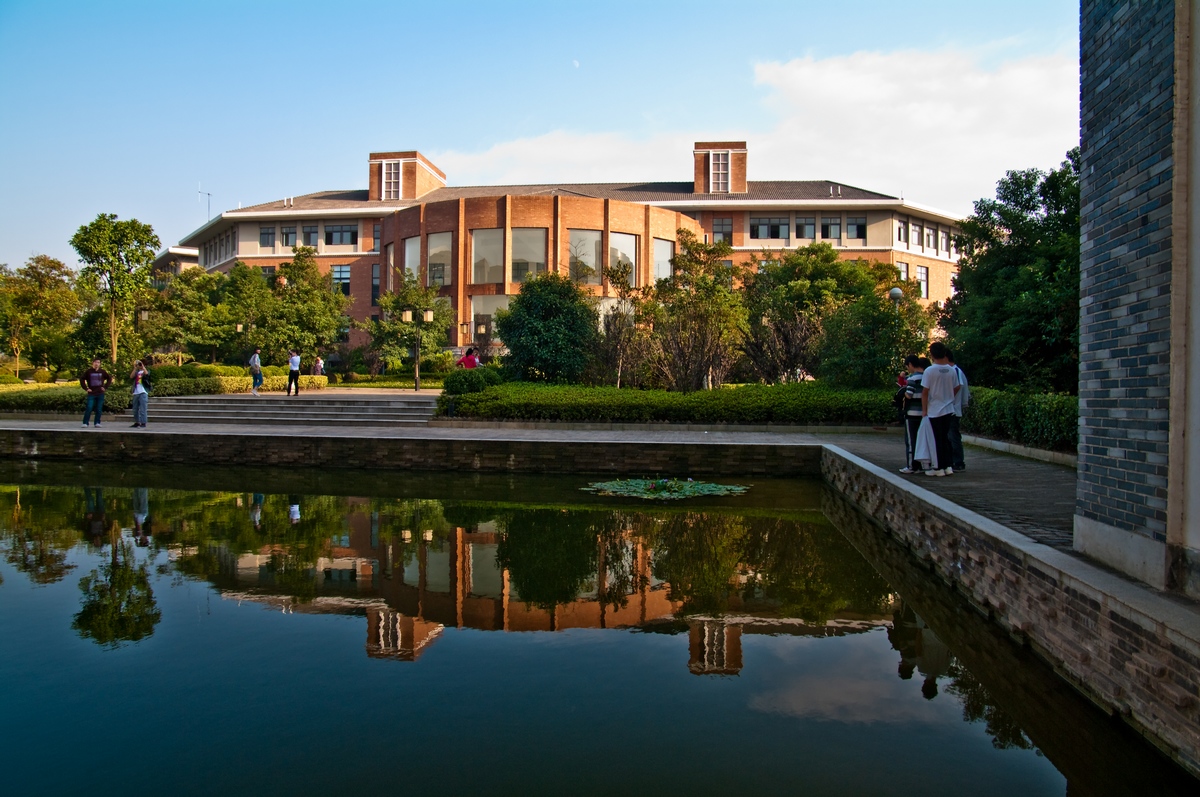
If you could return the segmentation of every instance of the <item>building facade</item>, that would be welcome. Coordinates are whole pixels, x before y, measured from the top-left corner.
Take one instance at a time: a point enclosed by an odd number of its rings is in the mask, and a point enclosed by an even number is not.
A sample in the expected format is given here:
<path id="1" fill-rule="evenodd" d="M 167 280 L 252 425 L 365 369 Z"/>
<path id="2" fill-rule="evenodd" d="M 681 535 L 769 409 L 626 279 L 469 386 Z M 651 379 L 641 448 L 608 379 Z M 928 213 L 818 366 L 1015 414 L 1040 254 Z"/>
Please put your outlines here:
<path id="1" fill-rule="evenodd" d="M 1194 353 L 1200 350 L 1200 283 L 1197 279 L 1197 207 L 1192 190 L 1198 183 L 1195 129 L 1197 69 L 1192 2 L 1118 3 L 1084 0 L 1081 7 L 1081 271 L 1079 467 L 1074 548 L 1152 585 L 1200 595 L 1200 446 L 1200 371 Z"/>

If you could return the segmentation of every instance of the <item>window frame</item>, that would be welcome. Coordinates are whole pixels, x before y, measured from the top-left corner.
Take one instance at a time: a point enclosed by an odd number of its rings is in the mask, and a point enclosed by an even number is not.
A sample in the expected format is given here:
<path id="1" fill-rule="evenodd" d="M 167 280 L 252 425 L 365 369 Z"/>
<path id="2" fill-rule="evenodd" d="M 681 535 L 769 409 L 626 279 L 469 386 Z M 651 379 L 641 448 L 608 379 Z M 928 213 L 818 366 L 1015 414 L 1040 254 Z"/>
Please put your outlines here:
<path id="1" fill-rule="evenodd" d="M 709 173 L 710 177 L 709 193 L 730 193 L 730 163 L 731 159 L 729 151 L 712 151 L 710 155 Z"/>
<path id="2" fill-rule="evenodd" d="M 796 217 L 796 238 L 800 240 L 817 240 L 816 236 L 817 232 L 817 225 L 816 223 L 817 217 Z M 805 235 L 804 232 L 810 232 L 810 235 Z"/>
<path id="3" fill-rule="evenodd" d="M 750 238 L 754 240 L 775 240 L 790 241 L 791 223 L 789 217 L 773 217 L 763 216 L 750 218 Z M 766 236 L 760 234 L 764 229 Z M 784 233 L 774 235 L 771 233 Z"/>
<path id="4" fill-rule="evenodd" d="M 732 246 L 733 221 L 732 217 L 714 217 L 712 220 L 712 242 L 715 243 L 722 240 L 729 242 Z M 717 229 L 719 225 L 722 229 Z"/>
<path id="5" fill-rule="evenodd" d="M 315 248 L 318 244 L 320 239 L 320 225 L 301 225 L 301 238 L 304 246 Z"/>
<path id="6" fill-rule="evenodd" d="M 821 217 L 821 240 L 836 240 L 840 241 L 842 237 L 842 219 L 840 215 L 836 217 Z M 831 234 L 836 227 L 837 235 Z"/>
<path id="7" fill-rule="evenodd" d="M 340 290 L 346 296 L 350 296 L 350 288 L 351 270 L 349 264 L 331 265 L 330 273 L 334 292 Z"/>
<path id="8" fill-rule="evenodd" d="M 359 232 L 357 224 L 340 224 L 332 225 L 326 224 L 324 230 L 325 246 L 356 246 L 358 243 L 358 234 Z M 342 240 L 345 236 L 349 236 L 349 241 Z"/>
<path id="9" fill-rule="evenodd" d="M 846 217 L 846 233 L 845 237 L 849 240 L 856 240 L 861 241 L 865 244 L 867 237 L 867 217 Z M 854 233 L 861 233 L 859 234 L 852 234 L 851 229 L 852 225 L 855 228 Z"/>
<path id="10" fill-rule="evenodd" d="M 916 280 L 921 289 L 921 298 L 927 300 L 929 297 L 929 270 L 927 266 L 922 266 L 918 265 L 916 268 Z"/>
<path id="11" fill-rule="evenodd" d="M 260 225 L 260 232 L 259 247 L 270 247 L 274 249 L 276 237 L 276 228 L 274 225 L 268 226 L 264 225 Z"/>
<path id="12" fill-rule="evenodd" d="M 290 247 L 296 246 L 297 234 L 297 229 L 295 225 L 289 226 L 281 226 L 280 231 L 281 246 Z"/>
<path id="13" fill-rule="evenodd" d="M 381 174 L 381 200 L 400 200 L 401 186 L 401 162 L 397 160 L 383 162 Z"/>

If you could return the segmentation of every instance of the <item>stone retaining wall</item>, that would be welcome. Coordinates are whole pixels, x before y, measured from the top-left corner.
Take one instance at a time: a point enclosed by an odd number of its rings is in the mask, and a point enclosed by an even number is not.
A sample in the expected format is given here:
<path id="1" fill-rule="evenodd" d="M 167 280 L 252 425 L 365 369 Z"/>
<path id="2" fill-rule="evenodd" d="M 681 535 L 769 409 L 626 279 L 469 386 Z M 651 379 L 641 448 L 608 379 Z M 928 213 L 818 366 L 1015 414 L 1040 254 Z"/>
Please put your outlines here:
<path id="1" fill-rule="evenodd" d="M 185 464 L 267 466 L 538 473 L 585 473 L 642 476 L 679 476 L 750 475 L 817 478 L 820 474 L 820 447 L 815 445 L 767 445 L 649 442 L 630 444 L 603 442 L 556 442 L 496 439 L 380 438 L 309 435 L 299 436 L 241 435 L 173 432 L 169 434 L 143 430 L 126 432 L 0 429 L 0 458 L 88 461 L 127 461 Z"/>
<path id="2" fill-rule="evenodd" d="M 834 446 L 823 448 L 822 475 L 828 484 L 902 541 L 942 579 L 956 588 L 967 600 L 1048 661 L 1070 682 L 1100 706 L 1119 714 L 1193 774 L 1200 776 L 1200 613 L 1080 559 L 1035 542 L 1003 526 L 907 482 Z"/>

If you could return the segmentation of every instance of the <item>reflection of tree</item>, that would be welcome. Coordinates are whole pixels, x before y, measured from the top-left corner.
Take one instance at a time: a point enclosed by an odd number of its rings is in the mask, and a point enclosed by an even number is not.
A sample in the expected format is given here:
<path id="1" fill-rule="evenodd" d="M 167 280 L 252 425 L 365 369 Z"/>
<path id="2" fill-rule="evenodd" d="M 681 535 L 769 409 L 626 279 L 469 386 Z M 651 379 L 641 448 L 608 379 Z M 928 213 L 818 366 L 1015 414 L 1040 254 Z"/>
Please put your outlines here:
<path id="1" fill-rule="evenodd" d="M 719 612 L 726 609 L 730 595 L 734 592 L 734 578 L 743 554 L 743 547 L 747 532 L 742 518 L 722 515 L 701 513 L 683 513 L 668 516 L 654 534 L 654 576 L 670 583 L 671 599 L 684 602 L 684 612 Z"/>
<path id="2" fill-rule="evenodd" d="M 66 562 L 67 554 L 76 541 L 76 532 L 66 524 L 66 513 L 52 510 L 35 514 L 31 507 L 21 503 L 21 491 L 19 487 L 11 494 L 13 501 L 10 511 L 4 516 L 8 519 L 3 526 L 7 544 L 5 554 L 5 559 L 18 570 L 28 575 L 31 581 L 38 584 L 49 584 L 62 580 L 75 566 Z"/>
<path id="3" fill-rule="evenodd" d="M 962 703 L 963 719 L 968 722 L 984 721 L 987 735 L 992 736 L 992 745 L 998 749 L 1032 749 L 1033 745 L 1020 726 L 1011 716 L 996 704 L 986 687 L 959 662 L 955 658 L 950 669 L 951 684 L 946 688 L 947 692 L 958 696 Z"/>
<path id="4" fill-rule="evenodd" d="M 135 562 L 134 546 L 127 541 L 119 540 L 114 533 L 110 541 L 111 559 L 82 579 L 79 586 L 83 595 L 80 610 L 75 616 L 72 626 L 82 637 L 91 639 L 101 645 L 114 648 L 126 641 L 137 641 L 152 635 L 154 628 L 161 618 L 149 579 L 148 564 Z"/>
<path id="5" fill-rule="evenodd" d="M 556 606 L 574 601 L 586 583 L 597 574 L 597 530 L 594 525 L 595 513 L 538 509 L 506 513 L 503 519 L 504 532 L 498 545 L 497 558 L 499 563 L 510 571 L 511 582 L 523 600 L 540 608 L 551 610 Z"/>

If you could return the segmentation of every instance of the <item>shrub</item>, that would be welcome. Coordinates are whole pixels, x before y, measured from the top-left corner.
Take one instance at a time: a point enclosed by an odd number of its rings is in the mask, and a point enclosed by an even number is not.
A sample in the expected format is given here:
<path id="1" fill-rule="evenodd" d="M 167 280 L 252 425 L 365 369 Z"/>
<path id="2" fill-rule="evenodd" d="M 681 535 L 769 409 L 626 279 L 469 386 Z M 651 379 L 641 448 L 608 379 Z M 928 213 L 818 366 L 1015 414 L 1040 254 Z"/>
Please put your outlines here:
<path id="1" fill-rule="evenodd" d="M 452 352 L 448 351 L 442 351 L 422 358 L 420 366 L 422 374 L 445 374 L 451 372 L 455 366 L 455 360 Z"/>
<path id="2" fill-rule="evenodd" d="M 79 385 L 49 386 L 26 386 L 24 390 L 16 388 L 0 392 L 0 412 L 46 412 L 83 413 L 86 394 Z M 130 392 L 113 388 L 108 392 L 104 407 L 104 413 L 119 413 L 130 408 Z"/>
<path id="3" fill-rule="evenodd" d="M 488 387 L 500 384 L 502 380 L 498 369 L 484 367 L 472 369 L 460 369 L 452 371 L 445 376 L 443 383 L 443 389 L 446 394 L 455 395 L 461 395 L 481 392 Z"/>
<path id="4" fill-rule="evenodd" d="M 1014 442 L 1035 448 L 1063 451 L 1074 451 L 1078 444 L 1078 397 L 1064 394 L 1034 394 L 1026 392 L 1011 392 L 979 387 L 970 387 L 971 399 L 960 426 L 964 432 Z"/>
<path id="5" fill-rule="evenodd" d="M 180 379 L 185 377 L 185 372 L 183 368 L 179 366 L 166 364 L 168 365 L 161 365 L 151 368 L 151 379 L 159 381 L 173 379 Z"/>
<path id="6" fill-rule="evenodd" d="M 23 385 L 24 381 L 14 375 L 11 373 L 0 373 L 0 384 L 10 384 Z"/>
<path id="7" fill-rule="evenodd" d="M 246 368 L 239 366 L 205 365 L 190 363 L 183 366 L 182 377 L 188 378 L 231 377 L 245 376 L 247 372 Z"/>
<path id="8" fill-rule="evenodd" d="M 510 383 L 489 387 L 481 392 L 462 395 L 456 399 L 456 414 L 467 417 L 515 420 L 634 422 L 660 421 L 680 423 L 795 424 L 885 424 L 894 421 L 895 411 L 890 402 L 891 390 L 838 390 L 816 382 L 785 385 L 749 385 L 737 388 L 689 393 L 566 386 L 542 386 L 523 383 Z M 443 411 L 450 400 L 445 396 L 442 403 Z"/>
<path id="9" fill-rule="evenodd" d="M 39 368 L 33 372 L 32 378 L 34 382 L 41 384 L 46 384 L 53 381 L 53 376 L 48 369 Z"/>
<path id="10" fill-rule="evenodd" d="M 547 273 L 523 283 L 518 295 L 511 298 L 508 311 L 500 311 L 496 318 L 496 331 L 509 350 L 503 358 L 505 364 L 524 381 L 557 382 L 577 382 L 584 372 L 597 347 L 599 336 L 598 314 L 587 293 L 567 276 Z"/>
<path id="11" fill-rule="evenodd" d="M 281 366 L 269 365 L 271 366 L 262 366 L 262 372 L 264 377 L 272 377 L 279 376 L 286 377 L 288 374 L 288 369 Z"/>

